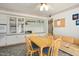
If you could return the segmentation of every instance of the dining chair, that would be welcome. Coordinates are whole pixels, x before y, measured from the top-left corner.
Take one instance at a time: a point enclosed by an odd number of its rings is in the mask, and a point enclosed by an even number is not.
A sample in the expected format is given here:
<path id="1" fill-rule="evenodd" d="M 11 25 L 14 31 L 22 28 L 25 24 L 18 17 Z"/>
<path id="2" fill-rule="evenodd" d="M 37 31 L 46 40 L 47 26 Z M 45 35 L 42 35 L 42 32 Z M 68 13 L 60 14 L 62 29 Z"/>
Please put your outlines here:
<path id="1" fill-rule="evenodd" d="M 53 49 L 54 45 L 54 40 L 50 40 L 52 41 L 49 47 L 44 47 L 43 50 L 43 56 L 52 56 Z"/>
<path id="2" fill-rule="evenodd" d="M 61 46 L 62 41 L 62 37 L 57 38 L 54 42 L 53 52 L 53 56 L 58 56 L 58 53 Z"/>
<path id="3" fill-rule="evenodd" d="M 47 47 L 43 48 L 43 56 L 50 56 L 51 54 L 51 47 Z"/>
<path id="4" fill-rule="evenodd" d="M 27 53 L 26 51 L 27 55 L 28 55 L 32 56 L 34 53 L 38 53 L 39 55 L 39 47 L 36 46 L 32 44 L 32 41 L 31 43 L 30 38 L 27 38 L 26 41 L 26 47 Z"/>

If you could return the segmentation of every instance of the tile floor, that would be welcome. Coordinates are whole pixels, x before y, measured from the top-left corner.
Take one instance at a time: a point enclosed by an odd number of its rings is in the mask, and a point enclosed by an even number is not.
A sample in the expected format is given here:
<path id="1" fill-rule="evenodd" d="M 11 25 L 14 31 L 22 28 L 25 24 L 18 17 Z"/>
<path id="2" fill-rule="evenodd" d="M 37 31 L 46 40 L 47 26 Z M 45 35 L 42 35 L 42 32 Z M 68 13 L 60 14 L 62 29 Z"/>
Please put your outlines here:
<path id="1" fill-rule="evenodd" d="M 7 47 L 0 48 L 0 56 L 26 56 L 25 49 L 25 45 L 23 44 L 21 45 L 19 45 Z M 59 56 L 70 56 L 70 55 L 60 50 L 59 52 Z"/>

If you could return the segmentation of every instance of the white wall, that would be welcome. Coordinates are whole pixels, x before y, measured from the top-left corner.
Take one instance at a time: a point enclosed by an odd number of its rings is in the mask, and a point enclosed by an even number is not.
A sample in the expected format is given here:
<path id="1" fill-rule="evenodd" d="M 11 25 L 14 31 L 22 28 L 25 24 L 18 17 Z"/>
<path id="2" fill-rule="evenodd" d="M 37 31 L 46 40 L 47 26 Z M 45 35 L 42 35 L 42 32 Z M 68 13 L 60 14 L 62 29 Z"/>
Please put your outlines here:
<path id="1" fill-rule="evenodd" d="M 77 8 L 76 8 L 66 11 L 60 13 L 53 16 L 53 20 L 64 18 L 65 18 L 65 27 L 64 28 L 58 27 L 54 27 L 53 32 L 53 33 L 57 35 L 70 36 L 77 38 L 79 38 L 79 26 L 76 26 L 76 21 L 74 20 L 72 20 L 72 15 L 76 13 L 79 13 L 79 7 Z"/>

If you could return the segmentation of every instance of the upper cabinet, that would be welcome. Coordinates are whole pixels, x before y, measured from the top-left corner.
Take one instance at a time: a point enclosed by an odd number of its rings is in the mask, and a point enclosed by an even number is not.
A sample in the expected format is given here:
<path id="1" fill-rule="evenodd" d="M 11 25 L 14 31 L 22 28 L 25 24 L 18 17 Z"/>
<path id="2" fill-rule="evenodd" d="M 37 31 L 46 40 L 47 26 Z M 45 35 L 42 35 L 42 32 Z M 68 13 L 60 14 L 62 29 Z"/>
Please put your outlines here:
<path id="1" fill-rule="evenodd" d="M 9 27 L 10 33 L 16 33 L 17 29 L 17 24 L 16 26 L 17 23 L 16 22 L 17 18 L 15 17 L 10 17 L 9 22 Z"/>
<path id="2" fill-rule="evenodd" d="M 7 24 L 8 16 L 9 15 L 0 14 L 0 24 Z"/>
<path id="3" fill-rule="evenodd" d="M 41 20 L 37 18 L 28 18 L 30 19 L 26 20 L 25 24 L 27 25 L 31 25 L 40 24 L 44 24 L 44 20 Z"/>
<path id="4" fill-rule="evenodd" d="M 8 14 L 0 14 L 0 23 L 1 25 L 2 23 L 1 27 L 4 28 L 2 25 L 4 24 L 5 25 L 6 25 L 5 31 L 6 29 L 7 34 L 22 34 L 30 32 L 29 33 L 35 32 L 33 33 L 47 32 L 47 28 L 48 30 L 47 25 L 47 20 L 45 19 L 33 17 L 30 17 L 26 16 L 28 17 L 17 16 L 13 15 L 15 16 Z"/>
<path id="5" fill-rule="evenodd" d="M 17 19 L 17 33 L 25 33 L 25 29 L 24 31 L 25 27 L 25 22 L 24 18 L 20 17 Z"/>
<path id="6" fill-rule="evenodd" d="M 32 17 L 28 17 L 30 18 L 26 18 L 25 23 L 25 33 L 42 33 L 46 31 L 44 31 L 44 27 L 45 21 L 43 19 Z"/>
<path id="7" fill-rule="evenodd" d="M 10 17 L 9 20 L 9 33 L 14 34 L 12 33 L 16 33 L 19 34 L 17 33 L 21 34 L 24 33 L 24 23 L 25 25 L 24 18 L 22 17 Z"/>

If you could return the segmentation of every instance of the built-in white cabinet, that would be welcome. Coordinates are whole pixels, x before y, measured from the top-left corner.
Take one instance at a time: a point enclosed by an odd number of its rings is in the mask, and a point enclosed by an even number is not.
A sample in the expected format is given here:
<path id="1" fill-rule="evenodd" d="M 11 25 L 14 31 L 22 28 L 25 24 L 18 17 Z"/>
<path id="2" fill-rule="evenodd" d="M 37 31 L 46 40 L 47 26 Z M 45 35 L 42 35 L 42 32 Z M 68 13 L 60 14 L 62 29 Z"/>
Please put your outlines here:
<path id="1" fill-rule="evenodd" d="M 28 33 L 28 32 L 31 33 L 29 32 L 38 33 L 44 33 L 45 31 L 44 32 L 45 28 L 44 29 L 45 25 L 44 27 L 45 23 L 45 20 L 38 18 L 30 17 L 26 19 L 25 22 L 25 32 Z"/>
<path id="2" fill-rule="evenodd" d="M 11 35 L 13 36 L 7 36 L 7 40 L 6 41 L 7 45 L 9 45 L 16 44 L 18 39 L 17 39 L 16 35 Z"/>
<path id="3" fill-rule="evenodd" d="M 10 17 L 9 18 L 8 24 L 9 30 L 9 34 L 21 34 L 25 33 L 24 28 L 25 30 L 24 26 L 25 24 L 24 19 L 25 21 L 24 17 L 12 16 Z"/>
<path id="4" fill-rule="evenodd" d="M 6 36 L 2 35 L 0 35 L 0 46 L 6 46 Z"/>
<path id="5" fill-rule="evenodd" d="M 9 15 L 0 14 L 0 24 L 7 24 L 8 16 Z"/>
<path id="6" fill-rule="evenodd" d="M 47 28 L 48 30 L 47 25 L 47 20 L 45 20 L 38 18 L 32 17 L 28 17 L 24 18 L 26 17 L 16 16 L 4 14 L 0 14 L 0 24 L 3 24 L 1 25 L 0 26 L 1 30 L 2 30 L 1 32 L 5 30 L 7 32 L 3 33 L 5 34 L 5 36 L 1 36 L 0 39 L 0 46 L 6 46 L 20 43 L 24 43 L 25 41 L 25 34 L 27 37 L 28 35 L 29 37 L 28 32 L 32 33 L 33 32 L 38 34 L 36 35 L 41 35 L 39 36 L 44 35 L 45 35 L 46 31 Z M 1 29 L 3 28 L 4 30 Z M 1 34 L 1 33 L 0 32 L 0 34 Z"/>
<path id="7" fill-rule="evenodd" d="M 25 42 L 25 38 L 24 34 L 22 35 L 13 35 L 1 36 L 0 39 L 0 48 L 2 46 L 6 46 L 15 44 L 24 43 Z"/>
<path id="8" fill-rule="evenodd" d="M 15 17 L 10 17 L 9 20 L 9 25 L 8 23 L 9 27 L 9 32 L 12 33 L 16 33 L 17 29 L 17 24 L 16 26 L 17 23 L 16 22 L 17 18 Z"/>
<path id="9" fill-rule="evenodd" d="M 25 21 L 24 17 L 12 16 L 10 16 L 8 20 L 8 30 L 9 34 L 8 32 L 6 43 L 7 41 L 7 45 L 11 45 L 15 44 L 22 43 L 24 42 L 23 37 L 24 39 L 24 35 L 23 35 L 25 32 L 24 28 L 25 29 L 24 25 L 25 27 Z"/>
<path id="10" fill-rule="evenodd" d="M 7 45 L 6 44 L 6 38 L 7 26 L 8 15 L 2 14 L 0 12 L 0 47 L 3 46 Z"/>
<path id="11" fill-rule="evenodd" d="M 20 34 L 25 33 L 25 19 L 22 17 L 18 17 L 17 20 L 17 33 Z"/>
<path id="12" fill-rule="evenodd" d="M 24 43 L 24 35 L 9 35 L 11 36 L 7 36 L 6 44 L 9 45 L 11 45 L 20 43 Z"/>
<path id="13" fill-rule="evenodd" d="M 17 35 L 17 39 L 18 43 L 24 43 L 25 41 L 25 35 Z"/>

